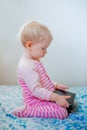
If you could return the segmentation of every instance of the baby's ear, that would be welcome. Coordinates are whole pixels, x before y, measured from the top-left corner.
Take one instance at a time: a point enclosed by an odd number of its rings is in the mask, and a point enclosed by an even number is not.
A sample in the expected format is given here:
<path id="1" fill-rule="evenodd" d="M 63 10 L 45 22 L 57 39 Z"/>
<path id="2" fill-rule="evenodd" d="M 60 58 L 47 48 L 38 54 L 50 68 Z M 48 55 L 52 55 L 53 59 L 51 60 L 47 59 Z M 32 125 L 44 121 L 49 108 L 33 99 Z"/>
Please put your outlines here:
<path id="1" fill-rule="evenodd" d="M 27 41 L 25 46 L 28 48 L 29 47 L 31 47 L 32 42 L 31 41 Z"/>

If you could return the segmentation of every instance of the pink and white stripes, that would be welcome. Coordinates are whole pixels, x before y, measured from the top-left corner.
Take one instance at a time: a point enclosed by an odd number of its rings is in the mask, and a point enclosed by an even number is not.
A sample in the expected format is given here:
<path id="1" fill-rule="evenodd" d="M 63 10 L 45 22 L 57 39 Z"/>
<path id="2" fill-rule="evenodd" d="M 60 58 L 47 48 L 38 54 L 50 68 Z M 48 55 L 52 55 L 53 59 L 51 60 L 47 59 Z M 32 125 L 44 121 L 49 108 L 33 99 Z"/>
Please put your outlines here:
<path id="1" fill-rule="evenodd" d="M 12 112 L 14 114 L 17 116 L 22 117 L 35 117 L 52 118 L 56 118 L 63 119 L 67 117 L 68 115 L 66 108 L 58 106 L 55 102 L 51 102 L 50 103 L 49 98 L 51 94 L 54 90 L 54 86 L 53 82 L 52 82 L 47 74 L 43 65 L 38 60 L 37 62 L 31 61 L 34 63 L 32 67 L 28 65 L 30 65 L 29 60 L 26 60 L 22 59 L 20 63 L 19 65 L 18 72 L 18 80 L 23 92 L 24 106 L 17 109 Z M 32 72 L 35 71 L 35 73 L 30 73 L 28 72 Z M 19 66 L 21 66 L 20 64 L 22 64 L 22 67 Z M 28 77 L 25 76 L 27 75 Z M 27 68 L 28 67 L 30 68 Z M 33 70 L 30 70 L 31 69 Z"/>

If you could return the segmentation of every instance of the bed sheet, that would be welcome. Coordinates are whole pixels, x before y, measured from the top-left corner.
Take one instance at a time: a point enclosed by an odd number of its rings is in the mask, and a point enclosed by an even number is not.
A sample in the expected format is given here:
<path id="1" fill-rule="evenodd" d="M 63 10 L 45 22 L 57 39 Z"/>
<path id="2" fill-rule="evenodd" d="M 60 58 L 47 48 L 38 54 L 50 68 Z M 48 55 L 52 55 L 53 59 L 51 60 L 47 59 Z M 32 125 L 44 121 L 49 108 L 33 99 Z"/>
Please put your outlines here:
<path id="1" fill-rule="evenodd" d="M 5 85 L 1 85 L 0 88 L 0 130 L 87 130 L 87 86 L 81 86 L 71 87 L 69 90 L 76 93 L 76 96 L 75 101 L 77 104 L 76 108 L 69 114 L 68 118 L 67 118 L 63 120 L 48 118 L 49 119 L 43 118 L 38 118 L 34 117 L 28 118 L 19 118 L 13 115 L 9 114 L 10 111 L 19 106 L 22 105 L 22 95 L 21 88 L 17 85 L 13 85 L 9 86 Z"/>

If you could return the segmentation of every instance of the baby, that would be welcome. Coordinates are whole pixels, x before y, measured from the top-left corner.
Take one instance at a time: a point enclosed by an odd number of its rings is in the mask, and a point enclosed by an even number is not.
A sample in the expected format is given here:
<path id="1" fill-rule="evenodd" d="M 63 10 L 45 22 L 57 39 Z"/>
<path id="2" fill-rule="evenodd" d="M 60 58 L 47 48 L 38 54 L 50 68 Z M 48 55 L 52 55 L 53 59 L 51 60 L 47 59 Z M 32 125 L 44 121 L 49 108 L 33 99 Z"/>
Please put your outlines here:
<path id="1" fill-rule="evenodd" d="M 70 98 L 70 96 L 61 96 L 55 93 L 54 94 L 55 89 L 65 90 L 69 88 L 68 87 L 63 85 L 59 85 L 59 84 L 53 82 L 48 75 L 43 65 L 40 60 L 43 56 L 44 57 L 47 52 L 47 49 L 51 43 L 52 39 L 53 39 L 51 34 L 49 30 L 46 26 L 35 21 L 33 21 L 33 22 L 25 24 L 22 28 L 20 32 L 20 39 L 22 44 L 24 48 L 24 52 L 21 59 L 20 59 L 17 70 L 18 78 L 19 85 L 21 86 L 23 93 L 24 105 L 12 111 L 12 115 L 13 114 L 19 117 L 33 117 L 52 118 L 65 119 L 68 115 L 67 109 L 69 106 L 69 104 L 66 99 Z"/>

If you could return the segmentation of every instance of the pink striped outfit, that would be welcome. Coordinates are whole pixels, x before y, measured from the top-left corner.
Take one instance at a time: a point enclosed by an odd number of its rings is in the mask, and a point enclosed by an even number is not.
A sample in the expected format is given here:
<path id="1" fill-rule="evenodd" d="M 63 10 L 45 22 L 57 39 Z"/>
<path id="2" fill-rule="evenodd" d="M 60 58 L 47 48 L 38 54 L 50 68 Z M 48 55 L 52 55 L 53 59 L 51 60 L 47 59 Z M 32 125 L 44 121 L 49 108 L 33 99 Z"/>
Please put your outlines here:
<path id="1" fill-rule="evenodd" d="M 25 58 L 21 58 L 21 59 L 18 66 L 18 79 L 19 83 L 22 88 L 23 93 L 24 105 L 19 108 L 14 110 L 12 113 L 17 116 L 22 117 L 37 117 L 50 118 L 54 118 L 63 119 L 67 117 L 68 115 L 66 108 L 59 106 L 54 102 L 49 101 L 49 99 L 54 90 L 54 84 L 51 80 L 47 74 L 43 65 L 40 61 L 37 61 Z"/>

